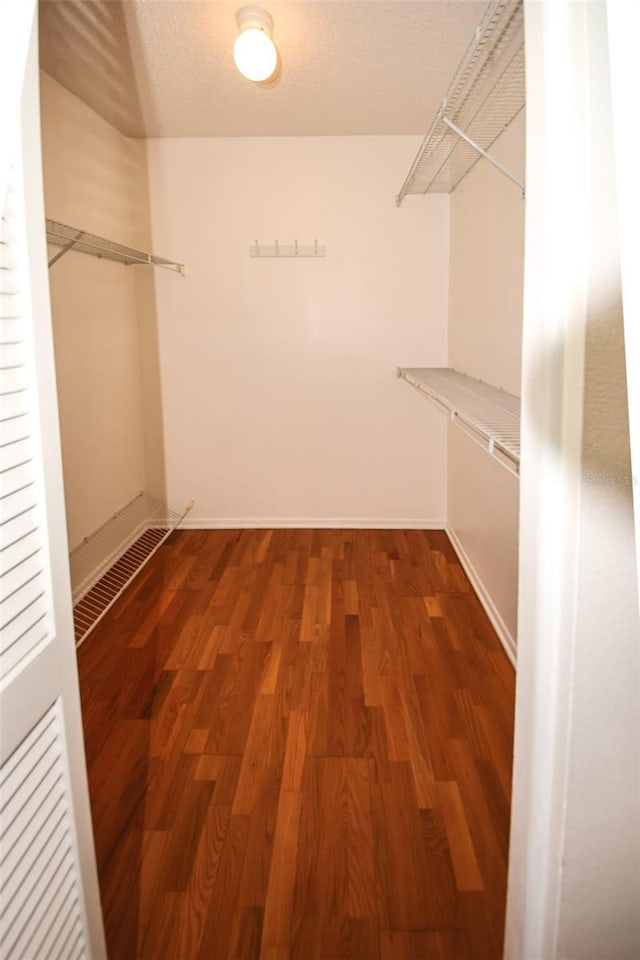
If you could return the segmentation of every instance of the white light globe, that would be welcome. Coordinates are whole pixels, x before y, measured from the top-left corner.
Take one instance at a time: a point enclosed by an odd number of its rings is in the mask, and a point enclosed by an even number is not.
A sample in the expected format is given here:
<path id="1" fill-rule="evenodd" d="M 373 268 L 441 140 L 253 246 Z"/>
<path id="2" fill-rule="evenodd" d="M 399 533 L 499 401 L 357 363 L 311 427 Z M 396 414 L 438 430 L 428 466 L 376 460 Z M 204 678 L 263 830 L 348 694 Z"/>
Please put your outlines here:
<path id="1" fill-rule="evenodd" d="M 275 71 L 277 64 L 277 51 L 273 42 L 264 30 L 256 27 L 249 27 L 241 32 L 235 40 L 233 51 L 233 56 L 236 67 L 245 78 L 255 82 L 260 82 L 269 78 Z"/>

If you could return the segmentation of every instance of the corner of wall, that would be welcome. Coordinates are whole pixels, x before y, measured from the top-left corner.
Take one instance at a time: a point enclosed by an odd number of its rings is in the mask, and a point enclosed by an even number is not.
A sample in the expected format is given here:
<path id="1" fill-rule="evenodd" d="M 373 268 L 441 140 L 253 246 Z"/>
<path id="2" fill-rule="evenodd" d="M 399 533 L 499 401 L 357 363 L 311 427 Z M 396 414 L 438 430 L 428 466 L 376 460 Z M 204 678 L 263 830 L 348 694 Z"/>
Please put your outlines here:
<path id="1" fill-rule="evenodd" d="M 519 192 L 512 182 L 482 158 L 450 196 L 447 350 L 448 366 L 514 393 L 520 392 L 523 263 L 524 257 L 524 210 Z M 512 663 L 515 663 L 518 573 L 518 493 L 517 482 L 450 423 L 447 432 L 447 530 L 464 567 Z M 524 168 L 524 113 L 515 119 L 491 148 L 496 157 L 518 172 Z"/>

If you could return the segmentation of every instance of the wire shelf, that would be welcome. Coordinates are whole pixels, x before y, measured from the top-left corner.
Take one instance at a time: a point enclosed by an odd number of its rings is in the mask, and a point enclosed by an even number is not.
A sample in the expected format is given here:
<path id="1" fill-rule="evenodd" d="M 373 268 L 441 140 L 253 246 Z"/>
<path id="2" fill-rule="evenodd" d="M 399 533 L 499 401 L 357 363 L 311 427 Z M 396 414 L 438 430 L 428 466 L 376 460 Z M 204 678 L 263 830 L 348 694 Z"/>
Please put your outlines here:
<path id="1" fill-rule="evenodd" d="M 416 156 L 397 198 L 398 206 L 406 195 L 422 195 L 428 193 L 450 193 L 525 106 L 525 65 L 523 0 L 493 0 L 479 26 Z M 488 158 L 523 189 L 523 184 L 489 156 Z"/>
<path id="2" fill-rule="evenodd" d="M 185 265 L 146 252 L 140 251 L 90 233 L 84 230 L 72 227 L 47 218 L 46 225 L 48 243 L 63 248 L 49 260 L 49 268 L 55 263 L 66 253 L 70 250 L 129 265 L 139 264 L 155 266 L 185 274 Z"/>
<path id="3" fill-rule="evenodd" d="M 478 443 L 515 475 L 519 474 L 520 452 L 520 398 L 449 368 L 398 368 L 397 374 L 445 412 Z"/>
<path id="4" fill-rule="evenodd" d="M 70 555 L 70 563 L 76 644 L 82 643 L 156 551 L 175 529 L 193 505 L 192 500 L 182 513 L 171 510 L 162 501 L 142 492 L 73 550 Z"/>

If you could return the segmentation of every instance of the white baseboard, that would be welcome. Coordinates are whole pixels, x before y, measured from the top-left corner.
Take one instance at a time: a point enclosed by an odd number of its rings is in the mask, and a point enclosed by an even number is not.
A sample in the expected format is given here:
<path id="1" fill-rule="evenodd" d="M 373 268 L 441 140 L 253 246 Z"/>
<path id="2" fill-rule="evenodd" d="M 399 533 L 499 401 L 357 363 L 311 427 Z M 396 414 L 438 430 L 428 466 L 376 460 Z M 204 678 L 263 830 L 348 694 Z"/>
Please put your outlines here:
<path id="1" fill-rule="evenodd" d="M 442 519 L 437 520 L 418 518 L 363 518 L 341 517 L 328 518 L 308 517 L 300 518 L 264 517 L 187 517 L 178 525 L 184 529 L 354 529 L 416 529 L 420 530 L 445 529 L 447 523 Z"/>
<path id="2" fill-rule="evenodd" d="M 516 668 L 517 664 L 517 642 L 505 624 L 486 587 L 475 568 L 456 533 L 447 523 L 445 530 L 462 566 L 494 628 L 503 647 L 512 665 Z"/>

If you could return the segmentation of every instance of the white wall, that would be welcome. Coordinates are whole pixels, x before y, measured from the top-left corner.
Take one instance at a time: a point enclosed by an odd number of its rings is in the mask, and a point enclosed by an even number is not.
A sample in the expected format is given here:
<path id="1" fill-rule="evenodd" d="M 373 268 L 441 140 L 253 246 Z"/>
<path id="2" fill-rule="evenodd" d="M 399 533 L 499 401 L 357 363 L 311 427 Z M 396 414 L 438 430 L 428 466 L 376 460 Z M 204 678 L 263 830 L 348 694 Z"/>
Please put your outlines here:
<path id="1" fill-rule="evenodd" d="M 524 257 L 524 200 L 517 186 L 482 158 L 451 196 L 450 306 L 448 335 L 449 366 L 515 394 L 520 395 L 523 261 Z M 448 521 L 454 543 L 473 576 L 477 588 L 511 657 L 515 660 L 517 608 L 518 556 L 518 480 L 484 453 L 454 425 L 449 425 L 448 450 Z M 519 115 L 491 149 L 492 154 L 524 181 L 525 113 Z"/>
<path id="2" fill-rule="evenodd" d="M 553 4 L 527 4 L 526 19 L 528 107 L 527 152 L 527 222 L 523 343 L 523 466 L 521 484 L 519 659 L 506 950 L 508 960 L 630 960 L 640 954 L 640 636 L 617 216 L 617 190 L 612 133 L 606 5 L 558 0 Z M 635 87 L 625 83 L 620 107 L 633 108 Z"/>
<path id="3" fill-rule="evenodd" d="M 460 370 L 519 396 L 521 383 L 522 304 L 524 252 L 524 219 L 525 203 L 520 189 L 502 173 L 481 157 L 472 170 L 451 195 L 451 255 L 449 341 L 450 363 Z M 489 151 L 524 183 L 525 177 L 525 115 L 523 110 Z"/>
<path id="4" fill-rule="evenodd" d="M 145 487 L 142 399 L 136 297 L 136 269 L 69 251 L 50 271 L 51 295 L 62 440 L 68 532 L 71 549 Z M 125 138 L 78 99 L 45 74 L 41 72 L 41 99 L 45 204 L 48 217 L 130 245 L 135 237 L 134 216 L 140 203 L 139 188 L 144 146 Z"/>
<path id="5" fill-rule="evenodd" d="M 317 138 L 158 140 L 148 142 L 153 241 L 158 251 L 170 250 L 188 265 L 187 278 L 156 273 L 168 498 L 175 508 L 195 496 L 194 523 L 443 524 L 446 514 L 446 422 L 395 376 L 395 365 L 441 365 L 446 359 L 449 198 L 419 198 L 396 209 L 393 198 L 420 141 L 413 137 L 383 138 Z M 326 244 L 326 259 L 251 259 L 248 246 L 256 239 L 267 242 L 314 241 Z"/>
<path id="6" fill-rule="evenodd" d="M 609 51 L 611 77 L 612 119 L 614 141 L 617 191 L 618 230 L 620 247 L 622 297 L 623 301 L 627 388 L 632 474 L 640 479 L 640 326 L 637 321 L 640 311 L 640 277 L 637 268 L 638 226 L 637 212 L 640 208 L 640 183 L 638 179 L 633 147 L 636 141 L 636 131 L 628 122 L 629 104 L 640 84 L 640 62 L 636 54 L 634 41 L 640 26 L 640 10 L 636 5 L 633 9 L 635 29 L 630 29 L 629 6 L 619 0 L 613 0 L 607 4 Z M 636 557 L 640 557 L 640 483 L 635 483 L 633 492 L 636 545 Z M 640 565 L 638 565 L 638 586 L 640 592 Z"/>
<path id="7" fill-rule="evenodd" d="M 558 955 L 583 960 L 634 958 L 640 955 L 640 636 L 624 338 L 609 73 L 606 12 L 603 4 L 595 4 L 586 19 L 591 123 L 588 133 L 591 192 L 588 200 L 586 322 L 584 350 L 584 402 L 577 580 L 577 607 L 572 670 L 571 739 L 567 772 L 563 878 L 559 906 Z"/>

